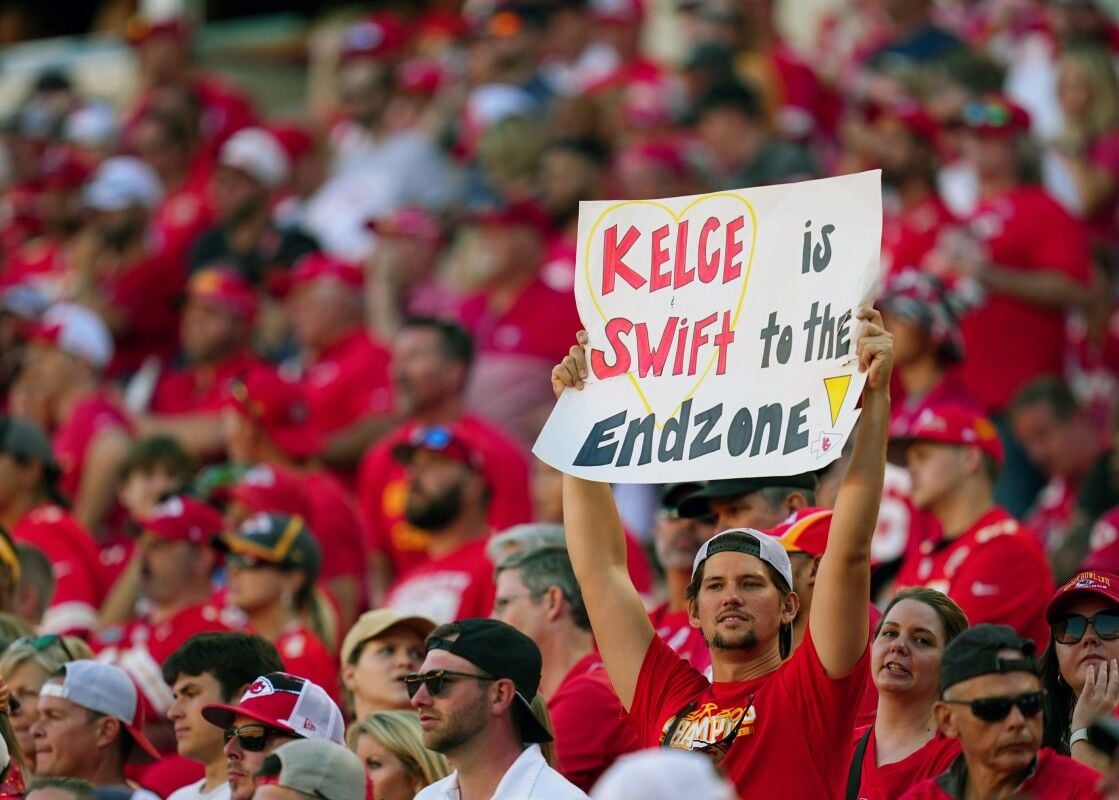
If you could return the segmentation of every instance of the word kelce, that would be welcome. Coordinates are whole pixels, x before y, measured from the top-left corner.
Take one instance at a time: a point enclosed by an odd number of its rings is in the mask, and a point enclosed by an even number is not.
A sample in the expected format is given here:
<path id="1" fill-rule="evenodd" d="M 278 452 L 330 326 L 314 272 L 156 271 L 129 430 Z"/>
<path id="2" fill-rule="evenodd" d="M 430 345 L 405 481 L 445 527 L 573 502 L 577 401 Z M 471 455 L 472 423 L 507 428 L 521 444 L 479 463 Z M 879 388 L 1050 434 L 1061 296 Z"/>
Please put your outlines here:
<path id="1" fill-rule="evenodd" d="M 577 467 L 645 465 L 652 462 L 654 455 L 661 462 L 695 460 L 723 450 L 733 457 L 773 453 L 780 447 L 784 455 L 809 447 L 806 413 L 810 403 L 807 398 L 787 408 L 779 403 L 766 404 L 753 411 L 743 406 L 727 417 L 722 403 L 692 414 L 692 399 L 685 400 L 676 415 L 666 421 L 661 429 L 657 430 L 655 413 L 630 419 L 619 442 L 618 436 L 629 415 L 623 411 L 594 423 L 573 462 Z"/>

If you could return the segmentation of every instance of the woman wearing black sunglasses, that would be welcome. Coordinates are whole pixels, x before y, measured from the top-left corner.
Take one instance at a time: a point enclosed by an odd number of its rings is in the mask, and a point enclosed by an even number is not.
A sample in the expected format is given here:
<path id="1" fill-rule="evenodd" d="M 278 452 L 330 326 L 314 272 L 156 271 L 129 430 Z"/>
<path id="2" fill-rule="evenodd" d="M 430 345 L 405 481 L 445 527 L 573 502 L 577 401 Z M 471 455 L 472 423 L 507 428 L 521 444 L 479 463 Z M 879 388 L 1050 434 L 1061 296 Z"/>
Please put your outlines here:
<path id="1" fill-rule="evenodd" d="M 1046 720 L 1043 744 L 1101 770 L 1107 764 L 1087 742 L 1087 727 L 1097 718 L 1114 715 L 1119 704 L 1119 575 L 1099 572 L 1080 572 L 1057 591 L 1047 608 L 1046 617 L 1050 627 L 1049 645 L 1042 659 L 1042 681 L 1047 694 Z"/>

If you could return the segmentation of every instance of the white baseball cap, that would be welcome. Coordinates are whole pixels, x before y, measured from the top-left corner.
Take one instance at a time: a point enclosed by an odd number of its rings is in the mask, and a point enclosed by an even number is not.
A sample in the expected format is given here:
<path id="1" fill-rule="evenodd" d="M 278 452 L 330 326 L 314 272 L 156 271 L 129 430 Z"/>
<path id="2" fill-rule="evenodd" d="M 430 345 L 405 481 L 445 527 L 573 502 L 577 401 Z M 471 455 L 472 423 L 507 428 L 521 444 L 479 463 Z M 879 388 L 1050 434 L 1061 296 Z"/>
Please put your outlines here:
<path id="1" fill-rule="evenodd" d="M 114 354 L 113 340 L 108 328 L 99 315 L 84 306 L 68 303 L 59 303 L 48 308 L 41 320 L 29 326 L 30 339 L 51 343 L 68 354 L 83 359 L 98 369 L 104 368 L 112 359 Z"/>
<path id="2" fill-rule="evenodd" d="M 241 715 L 302 738 L 328 740 L 343 745 L 345 725 L 341 711 L 323 688 L 304 678 L 280 671 L 258 677 L 240 698 L 238 705 L 211 704 L 203 706 L 201 714 L 208 722 L 223 729 L 231 726 L 236 716 Z"/>
<path id="3" fill-rule="evenodd" d="M 755 556 L 773 568 L 786 582 L 785 589 L 791 590 L 793 586 L 793 577 L 789 555 L 778 539 L 755 529 L 742 528 L 725 530 L 708 539 L 699 549 L 693 561 L 692 577 L 694 578 L 702 563 L 710 556 L 720 552 L 738 552 Z"/>
<path id="4" fill-rule="evenodd" d="M 162 197 L 163 191 L 159 178 L 152 168 L 140 159 L 132 156 L 117 156 L 106 160 L 97 168 L 85 189 L 84 202 L 87 207 L 103 211 L 118 211 L 133 205 L 139 205 L 149 210 L 155 207 Z"/>
<path id="5" fill-rule="evenodd" d="M 232 135 L 222 146 L 219 155 L 219 164 L 240 170 L 269 189 L 277 187 L 287 179 L 290 169 L 290 159 L 278 139 L 270 132 L 261 128 L 245 128 Z"/>

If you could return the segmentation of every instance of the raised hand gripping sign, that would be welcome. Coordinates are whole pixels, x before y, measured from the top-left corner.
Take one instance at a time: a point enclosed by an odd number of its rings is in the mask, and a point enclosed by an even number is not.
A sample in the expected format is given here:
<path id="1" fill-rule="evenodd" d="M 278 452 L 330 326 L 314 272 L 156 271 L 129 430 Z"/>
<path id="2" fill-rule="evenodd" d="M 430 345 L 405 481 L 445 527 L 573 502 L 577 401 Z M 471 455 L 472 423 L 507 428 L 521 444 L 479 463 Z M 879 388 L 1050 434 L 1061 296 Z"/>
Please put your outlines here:
<path id="1" fill-rule="evenodd" d="M 588 333 L 586 389 L 563 392 L 533 449 L 538 457 L 562 471 L 593 480 L 642 483 L 791 474 L 817 469 L 837 459 L 858 416 L 855 406 L 865 381 L 855 360 L 856 307 L 871 300 L 878 281 L 882 215 L 879 171 L 806 182 L 661 200 L 581 203 L 575 292 L 581 319 Z"/>

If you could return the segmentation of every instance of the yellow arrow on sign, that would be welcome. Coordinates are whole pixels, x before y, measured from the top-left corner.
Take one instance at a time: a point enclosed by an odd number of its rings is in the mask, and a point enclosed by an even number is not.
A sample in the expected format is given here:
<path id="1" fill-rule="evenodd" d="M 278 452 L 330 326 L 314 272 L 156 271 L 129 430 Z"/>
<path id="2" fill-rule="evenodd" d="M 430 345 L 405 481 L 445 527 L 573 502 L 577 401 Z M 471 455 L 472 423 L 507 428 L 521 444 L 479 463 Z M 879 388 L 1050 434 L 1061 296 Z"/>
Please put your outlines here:
<path id="1" fill-rule="evenodd" d="M 835 425 L 837 421 L 851 383 L 851 375 L 847 374 L 823 379 L 829 402 L 832 424 Z"/>

